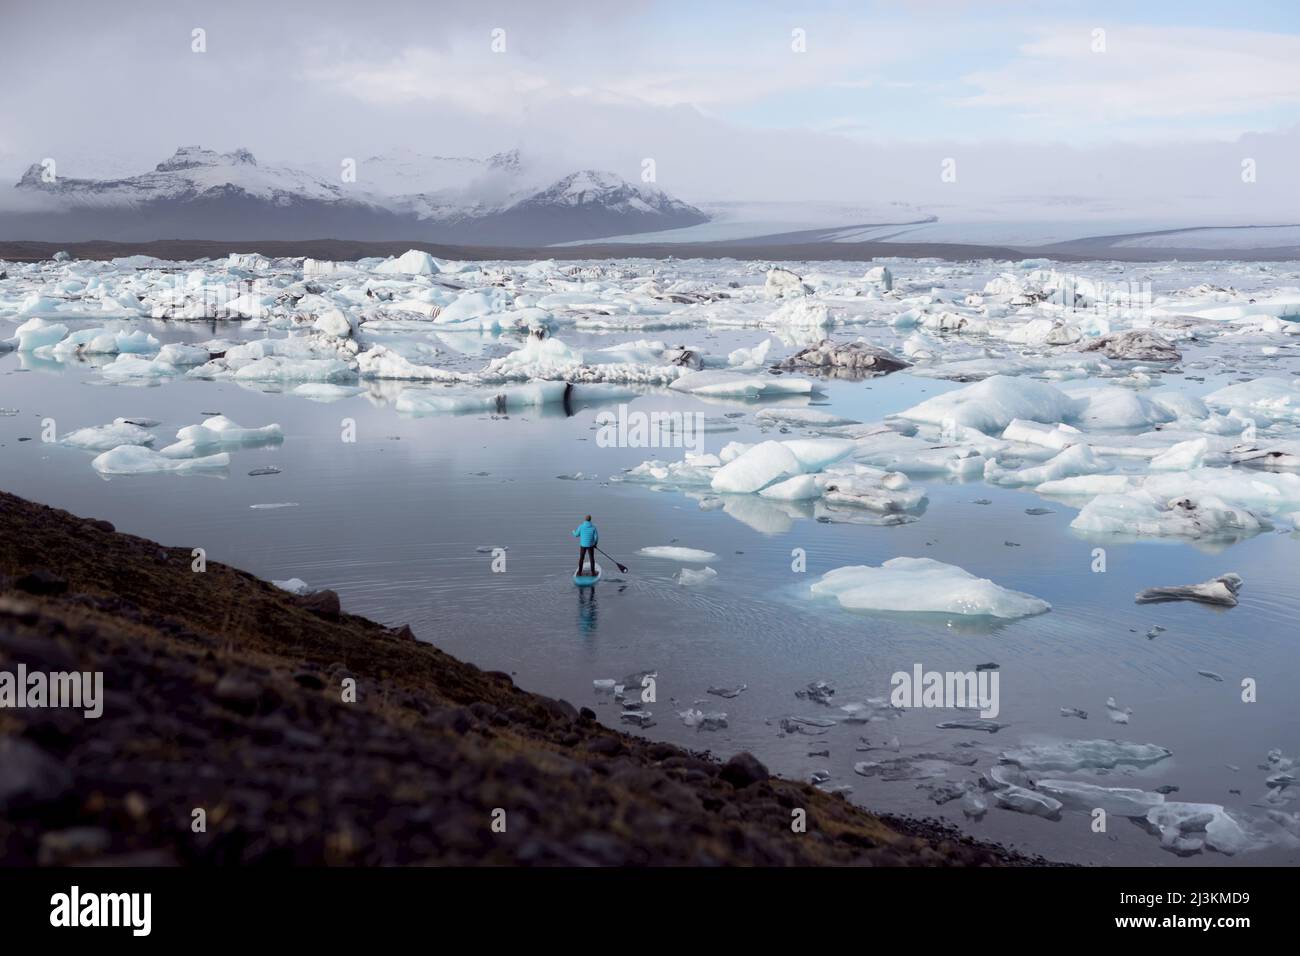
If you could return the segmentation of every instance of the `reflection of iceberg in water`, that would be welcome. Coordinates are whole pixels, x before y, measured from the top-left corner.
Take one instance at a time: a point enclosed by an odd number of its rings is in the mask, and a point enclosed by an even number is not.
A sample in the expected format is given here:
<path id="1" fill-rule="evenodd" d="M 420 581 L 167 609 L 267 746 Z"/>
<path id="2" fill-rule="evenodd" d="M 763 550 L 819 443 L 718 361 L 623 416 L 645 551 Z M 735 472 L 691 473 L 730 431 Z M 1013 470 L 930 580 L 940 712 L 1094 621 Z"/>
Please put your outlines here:
<path id="1" fill-rule="evenodd" d="M 578 626 L 580 631 L 584 633 L 594 633 L 597 627 L 597 610 L 596 586 L 584 586 L 578 588 Z"/>

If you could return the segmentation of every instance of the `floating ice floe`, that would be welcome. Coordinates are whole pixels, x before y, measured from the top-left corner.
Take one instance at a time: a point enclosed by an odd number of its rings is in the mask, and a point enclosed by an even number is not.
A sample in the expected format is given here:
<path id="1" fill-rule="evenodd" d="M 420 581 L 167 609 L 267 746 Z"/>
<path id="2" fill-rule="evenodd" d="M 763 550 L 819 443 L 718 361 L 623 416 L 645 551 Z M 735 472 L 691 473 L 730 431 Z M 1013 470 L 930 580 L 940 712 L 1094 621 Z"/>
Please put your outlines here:
<path id="1" fill-rule="evenodd" d="M 1187 600 L 1196 602 L 1228 607 L 1235 607 L 1238 603 L 1238 594 L 1243 584 L 1242 576 L 1231 572 L 1200 584 L 1185 586 L 1164 586 L 1147 588 L 1137 594 L 1135 598 L 1136 603 L 1155 603 Z"/>
<path id="2" fill-rule="evenodd" d="M 848 609 L 859 610 L 970 615 L 1011 619 L 1040 614 L 1050 610 L 1050 604 L 1030 595 L 1003 588 L 986 579 L 979 578 L 956 566 L 925 558 L 900 557 L 886 561 L 880 566 L 846 566 L 828 572 L 810 588 L 813 595 L 833 597 Z"/>
<path id="3" fill-rule="evenodd" d="M 1300 389 L 1295 382 L 1271 377 L 1265 377 L 1246 382 L 1241 382 L 1223 387 L 1205 396 L 1204 400 L 1207 405 L 1277 419 L 1300 421 Z"/>
<path id="4" fill-rule="evenodd" d="M 685 373 L 689 350 L 669 349 L 664 343 L 643 341 L 601 349 L 581 351 L 568 346 L 558 339 L 530 336 L 525 345 L 508 355 L 491 361 L 481 374 L 485 380 L 501 379 L 508 380 L 528 379 L 558 380 L 570 382 L 605 382 L 660 385 L 672 383 Z"/>
<path id="5" fill-rule="evenodd" d="M 1188 855 L 1199 852 L 1204 848 L 1230 855 L 1261 847 L 1265 842 L 1250 832 L 1221 805 L 1178 802 L 1166 802 L 1152 807 L 1146 815 L 1146 823 L 1159 834 L 1162 847 L 1179 855 Z"/>
<path id="6" fill-rule="evenodd" d="M 53 357 L 61 360 L 78 355 L 107 355 L 125 353 L 146 353 L 157 352 L 161 346 L 159 340 L 143 330 L 129 331 L 123 328 L 107 328 L 97 327 L 77 330 L 51 346 L 42 347 L 38 351 L 43 355 L 47 352 Z"/>
<path id="7" fill-rule="evenodd" d="M 100 368 L 99 373 L 110 379 L 132 380 L 130 379 L 144 380 L 166 378 L 183 374 L 185 369 L 156 357 L 150 360 L 137 355 L 126 353 L 117 356 L 115 361 Z"/>
<path id="8" fill-rule="evenodd" d="M 829 339 L 825 339 L 815 345 L 804 348 L 778 363 L 777 367 L 792 370 L 810 370 L 825 374 L 840 374 L 857 376 L 886 374 L 908 367 L 909 363 L 898 358 L 886 350 L 860 339 L 853 342 L 839 342 Z"/>
<path id="9" fill-rule="evenodd" d="M 377 345 L 358 354 L 357 359 L 359 373 L 363 378 L 417 381 L 459 382 L 468 379 L 465 375 L 439 368 L 417 363 L 392 349 L 381 345 Z"/>
<path id="10" fill-rule="evenodd" d="M 1053 771 L 1076 772 L 1083 770 L 1112 769 L 1120 765 L 1146 767 L 1173 756 L 1171 750 L 1152 744 L 1141 744 L 1111 740 L 1094 739 L 1049 741 L 1026 745 L 1001 752 L 1001 759 L 1026 771 Z"/>
<path id="11" fill-rule="evenodd" d="M 1109 697 L 1106 702 L 1107 711 L 1112 722 L 1120 724 L 1128 724 L 1132 713 L 1132 708 L 1121 708 L 1116 702 L 1114 697 Z"/>
<path id="12" fill-rule="evenodd" d="M 728 725 L 726 712 L 704 712 L 697 708 L 689 708 L 678 714 L 685 726 L 694 728 L 699 731 L 709 731 L 725 729 Z"/>
<path id="13" fill-rule="evenodd" d="M 229 466 L 230 456 L 224 452 L 207 456 L 176 459 L 138 445 L 123 445 L 98 455 L 92 462 L 92 467 L 101 474 L 114 475 L 142 474 L 163 472 L 186 473 L 223 470 Z"/>
<path id="14" fill-rule="evenodd" d="M 757 370 L 763 367 L 771 348 L 772 340 L 768 338 L 758 345 L 751 348 L 739 348 L 729 353 L 727 361 L 729 366 L 735 369 L 744 371 Z"/>
<path id="15" fill-rule="evenodd" d="M 498 390 L 480 389 L 472 392 L 407 388 L 396 398 L 395 407 L 399 412 L 416 415 L 481 412 L 504 414 L 509 410 L 570 402 L 592 402 L 625 400 L 636 396 L 636 392 L 620 386 L 605 384 L 574 385 L 563 382 L 539 382 Z"/>
<path id="16" fill-rule="evenodd" d="M 701 569 L 682 568 L 673 576 L 676 583 L 683 586 L 694 587 L 702 586 L 713 582 L 718 576 L 715 570 L 707 566 Z"/>
<path id="17" fill-rule="evenodd" d="M 808 408 L 787 408 L 775 407 L 762 409 L 754 415 L 757 422 L 764 423 L 804 426 L 837 426 L 859 424 L 854 420 L 816 409 Z"/>
<path id="18" fill-rule="evenodd" d="M 259 427 L 243 427 L 222 414 L 206 418 L 201 424 L 183 427 L 177 431 L 177 445 L 184 447 L 233 446 L 257 446 L 283 442 L 283 429 L 278 423 Z"/>
<path id="19" fill-rule="evenodd" d="M 305 382 L 295 386 L 290 390 L 290 394 L 318 402 L 332 402 L 358 395 L 364 391 L 362 387 L 313 382 Z"/>
<path id="20" fill-rule="evenodd" d="M 994 792 L 993 797 L 998 806 L 1006 809 L 1054 820 L 1059 819 L 1063 804 L 1049 795 L 1012 785 Z"/>
<path id="21" fill-rule="evenodd" d="M 811 395 L 822 390 L 810 380 L 794 376 L 765 374 L 749 375 L 737 372 L 720 370 L 701 370 L 681 375 L 669 386 L 675 390 L 707 396 L 751 399 L 768 398 L 786 395 Z"/>
<path id="22" fill-rule="evenodd" d="M 706 563 L 717 558 L 715 553 L 698 549 L 672 546 L 648 546 L 638 550 L 638 554 L 653 558 L 659 558 L 686 563 Z"/>
<path id="23" fill-rule="evenodd" d="M 1164 362 L 1178 362 L 1182 357 L 1175 345 L 1164 338 L 1147 330 L 1132 330 L 1125 332 L 1102 336 L 1082 346 L 1083 351 L 1100 351 L 1112 360 Z"/>
<path id="24" fill-rule="evenodd" d="M 798 475 L 822 470 L 832 463 L 845 457 L 855 449 L 853 442 L 841 439 L 796 439 L 788 441 L 767 441 L 751 446 L 734 443 L 725 449 L 721 457 L 725 462 L 713 475 L 709 483 L 715 492 L 744 494 L 756 492 L 776 483 Z"/>
<path id="25" fill-rule="evenodd" d="M 1068 421 L 1080 408 L 1081 403 L 1053 386 L 1043 383 L 1002 376 L 994 376 L 977 383 L 933 397 L 900 413 L 900 417 L 943 427 L 967 426 L 987 434 L 1001 431 L 1016 419 L 1052 424 Z"/>
<path id="26" fill-rule="evenodd" d="M 69 330 L 66 325 L 37 318 L 31 318 L 16 328 L 14 339 L 17 350 L 21 352 L 31 352 L 47 346 L 54 346 L 68 334 Z"/>
<path id="27" fill-rule="evenodd" d="M 81 428 L 65 435 L 60 441 L 64 444 L 90 451 L 105 451 L 124 445 L 134 445 L 147 446 L 154 442 L 155 436 L 145 428 L 119 417 L 110 425 Z"/>
<path id="28" fill-rule="evenodd" d="M 1135 788 L 1107 787 L 1080 781 L 1060 779 L 1041 778 L 1035 781 L 1035 789 L 1059 801 L 1071 809 L 1090 811 L 1096 808 L 1104 809 L 1106 813 L 1124 817 L 1144 819 L 1152 808 L 1165 802 L 1164 795 Z"/>

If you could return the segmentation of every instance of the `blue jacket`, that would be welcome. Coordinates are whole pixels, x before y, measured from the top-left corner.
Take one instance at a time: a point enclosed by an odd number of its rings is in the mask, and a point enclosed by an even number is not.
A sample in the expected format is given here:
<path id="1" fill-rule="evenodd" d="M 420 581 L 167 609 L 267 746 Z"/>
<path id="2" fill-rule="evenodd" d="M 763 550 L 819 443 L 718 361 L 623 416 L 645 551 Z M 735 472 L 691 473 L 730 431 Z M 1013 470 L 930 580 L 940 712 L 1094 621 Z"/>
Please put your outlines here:
<path id="1" fill-rule="evenodd" d="M 598 543 L 599 537 L 598 532 L 594 524 L 589 521 L 584 521 L 579 527 L 572 532 L 573 536 L 579 538 L 581 547 L 593 547 Z"/>

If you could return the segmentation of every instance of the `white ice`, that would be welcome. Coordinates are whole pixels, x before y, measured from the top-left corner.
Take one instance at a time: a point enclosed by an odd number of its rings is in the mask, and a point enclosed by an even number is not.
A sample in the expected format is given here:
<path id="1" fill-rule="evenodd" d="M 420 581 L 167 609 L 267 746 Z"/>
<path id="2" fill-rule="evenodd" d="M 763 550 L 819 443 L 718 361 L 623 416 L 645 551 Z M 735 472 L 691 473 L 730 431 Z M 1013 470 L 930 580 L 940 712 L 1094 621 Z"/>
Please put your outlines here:
<path id="1" fill-rule="evenodd" d="M 926 558 L 899 557 L 885 561 L 881 566 L 846 566 L 828 572 L 810 588 L 813 595 L 835 597 L 846 609 L 863 610 L 970 615 L 1010 619 L 1039 614 L 1051 609 L 1048 603 L 1030 595 L 1004 588 L 987 579 L 978 578 L 961 568 Z"/>
<path id="2" fill-rule="evenodd" d="M 201 457 L 179 459 L 171 458 L 150 449 L 136 445 L 123 445 L 98 455 L 92 462 L 92 467 L 101 474 L 112 475 L 142 474 L 163 472 L 186 473 L 223 470 L 229 466 L 230 456 L 225 452 Z"/>
<path id="3" fill-rule="evenodd" d="M 671 546 L 650 546 L 639 549 L 637 553 L 644 556 L 687 563 L 694 563 L 703 564 L 718 558 L 715 553 L 699 549 Z"/>

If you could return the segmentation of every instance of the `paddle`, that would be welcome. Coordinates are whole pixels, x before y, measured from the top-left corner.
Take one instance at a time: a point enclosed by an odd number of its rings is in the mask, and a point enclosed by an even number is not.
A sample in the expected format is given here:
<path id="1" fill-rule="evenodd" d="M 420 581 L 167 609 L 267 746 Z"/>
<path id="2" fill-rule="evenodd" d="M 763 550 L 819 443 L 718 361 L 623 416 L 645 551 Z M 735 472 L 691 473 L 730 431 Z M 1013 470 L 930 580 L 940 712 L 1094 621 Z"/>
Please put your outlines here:
<path id="1" fill-rule="evenodd" d="M 628 573 L 628 567 L 620 563 L 597 546 L 596 545 L 596 550 L 615 563 L 620 573 Z"/>

